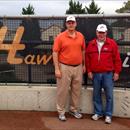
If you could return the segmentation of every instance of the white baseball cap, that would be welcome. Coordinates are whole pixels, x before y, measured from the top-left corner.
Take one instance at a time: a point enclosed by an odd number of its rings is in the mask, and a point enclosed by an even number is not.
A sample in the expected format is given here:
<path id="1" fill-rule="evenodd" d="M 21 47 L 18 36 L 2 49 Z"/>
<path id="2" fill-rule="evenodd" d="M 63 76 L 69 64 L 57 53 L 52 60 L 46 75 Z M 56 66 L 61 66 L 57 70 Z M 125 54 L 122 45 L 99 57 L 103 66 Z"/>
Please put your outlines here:
<path id="1" fill-rule="evenodd" d="M 108 30 L 106 25 L 104 24 L 100 24 L 98 25 L 96 30 L 99 32 L 106 32 Z"/>
<path id="2" fill-rule="evenodd" d="M 76 20 L 74 16 L 72 15 L 68 16 L 67 15 L 66 22 L 71 21 L 77 22 L 76 21 Z"/>

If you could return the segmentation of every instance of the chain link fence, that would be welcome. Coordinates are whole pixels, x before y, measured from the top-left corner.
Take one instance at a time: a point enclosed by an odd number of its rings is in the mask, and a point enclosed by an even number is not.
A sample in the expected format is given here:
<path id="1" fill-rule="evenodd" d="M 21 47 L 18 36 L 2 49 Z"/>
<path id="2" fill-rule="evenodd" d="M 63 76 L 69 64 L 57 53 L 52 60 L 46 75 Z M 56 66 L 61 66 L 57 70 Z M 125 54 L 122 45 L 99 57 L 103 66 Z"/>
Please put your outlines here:
<path id="1" fill-rule="evenodd" d="M 59 33 L 65 30 L 65 16 L 61 17 L 32 17 L 26 16 L 28 17 L 0 17 L 0 27 L 6 26 L 7 28 L 6 34 L 4 40 L 1 44 L 8 45 L 12 45 L 14 38 L 17 34 L 16 31 L 20 26 L 24 26 L 24 31 L 21 39 L 20 40 L 20 44 L 24 44 L 25 48 L 22 50 L 17 50 L 14 57 L 22 59 L 22 62 L 18 64 L 15 64 L 15 60 L 12 64 L 7 59 L 10 52 L 10 48 L 4 49 L 0 48 L 0 83 L 36 83 L 43 84 L 41 83 L 51 84 L 55 84 L 54 68 L 52 58 L 52 47 L 54 39 Z M 85 15 L 81 16 L 76 16 L 77 20 L 77 30 L 81 32 L 85 36 L 86 44 L 96 36 L 95 31 L 98 24 L 103 23 L 107 25 L 108 29 L 108 36 L 116 40 L 117 44 L 118 43 L 122 61 L 122 65 L 123 69 L 120 76 L 120 80 L 115 83 L 115 87 L 130 87 L 130 30 L 130 15 L 115 15 L 111 16 L 95 15 Z M 91 81 L 87 80 L 87 76 L 85 73 L 83 81 L 83 84 L 91 84 Z"/>

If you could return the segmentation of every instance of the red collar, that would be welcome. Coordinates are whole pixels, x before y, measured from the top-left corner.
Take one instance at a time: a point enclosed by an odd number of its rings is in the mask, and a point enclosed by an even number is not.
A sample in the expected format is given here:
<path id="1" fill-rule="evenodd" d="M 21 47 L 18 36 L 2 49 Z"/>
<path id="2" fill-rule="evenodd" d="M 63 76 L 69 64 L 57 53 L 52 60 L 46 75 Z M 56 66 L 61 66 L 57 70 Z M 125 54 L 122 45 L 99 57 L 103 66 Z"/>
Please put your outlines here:
<path id="1" fill-rule="evenodd" d="M 92 44 L 95 45 L 97 45 L 97 40 L 96 37 L 93 41 L 92 39 Z M 109 39 L 107 37 L 106 40 L 104 44 L 110 44 Z"/>

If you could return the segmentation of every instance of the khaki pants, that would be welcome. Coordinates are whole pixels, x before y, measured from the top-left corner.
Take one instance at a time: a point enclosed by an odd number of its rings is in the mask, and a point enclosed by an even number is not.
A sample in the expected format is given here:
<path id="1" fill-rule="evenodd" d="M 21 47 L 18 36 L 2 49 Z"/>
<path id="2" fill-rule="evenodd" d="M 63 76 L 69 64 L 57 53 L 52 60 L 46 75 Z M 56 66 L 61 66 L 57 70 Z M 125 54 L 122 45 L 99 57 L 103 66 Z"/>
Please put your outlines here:
<path id="1" fill-rule="evenodd" d="M 71 100 L 70 101 L 70 110 L 73 111 L 73 112 L 78 110 L 80 98 L 81 93 L 82 79 L 82 65 L 77 66 L 75 67 L 62 64 L 60 64 L 61 74 L 62 72 L 62 78 L 57 78 L 57 110 L 59 114 L 63 114 L 65 113 L 66 101 L 68 96 L 69 90 L 70 87 Z"/>

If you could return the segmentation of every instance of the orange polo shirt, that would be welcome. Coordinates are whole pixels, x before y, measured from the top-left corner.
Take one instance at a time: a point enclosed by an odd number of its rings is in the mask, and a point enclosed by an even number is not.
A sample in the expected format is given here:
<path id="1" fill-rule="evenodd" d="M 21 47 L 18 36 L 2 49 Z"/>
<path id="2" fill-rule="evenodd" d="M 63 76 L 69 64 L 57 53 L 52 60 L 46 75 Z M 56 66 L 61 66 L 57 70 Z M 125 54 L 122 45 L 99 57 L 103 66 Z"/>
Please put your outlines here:
<path id="1" fill-rule="evenodd" d="M 83 53 L 82 53 L 85 48 L 85 41 L 84 37 L 80 32 L 76 31 L 76 37 L 74 38 L 70 37 L 67 30 L 61 33 L 56 37 L 54 42 L 53 49 L 54 52 L 58 52 L 58 57 L 59 62 L 70 65 L 75 65 L 82 64 L 83 57 Z"/>

